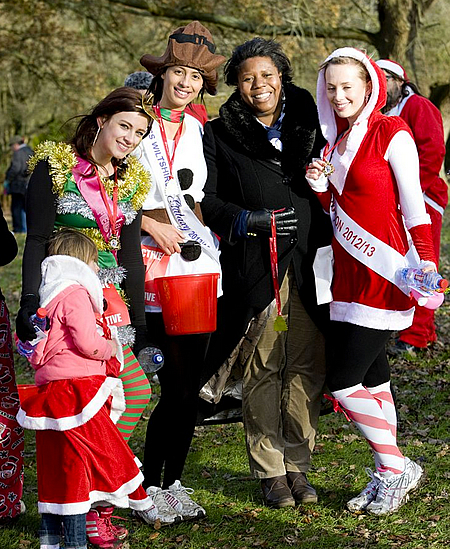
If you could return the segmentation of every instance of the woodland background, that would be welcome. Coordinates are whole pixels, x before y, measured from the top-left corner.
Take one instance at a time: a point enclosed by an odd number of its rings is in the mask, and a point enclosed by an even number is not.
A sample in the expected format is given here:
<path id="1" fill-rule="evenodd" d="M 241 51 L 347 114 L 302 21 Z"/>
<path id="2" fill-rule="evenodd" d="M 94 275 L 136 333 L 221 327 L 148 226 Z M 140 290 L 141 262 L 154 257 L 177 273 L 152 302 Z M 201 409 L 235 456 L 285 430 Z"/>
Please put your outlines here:
<path id="1" fill-rule="evenodd" d="M 32 146 L 45 138 L 62 139 L 73 127 L 63 123 L 75 115 L 85 113 L 107 93 L 121 84 L 128 73 L 142 69 L 138 60 L 145 53 L 161 55 L 165 49 L 168 32 L 194 19 L 198 19 L 210 28 L 215 39 L 218 52 L 228 57 L 235 46 L 256 35 L 273 38 L 281 42 L 292 61 L 296 84 L 315 92 L 317 68 L 326 55 L 339 46 L 350 45 L 364 49 L 375 58 L 389 57 L 402 63 L 410 77 L 441 110 L 444 118 L 447 149 L 446 170 L 450 168 L 450 0 L 271 0 L 94 0 L 0 0 L 0 175 L 9 163 L 9 139 L 16 134 L 25 135 Z M 213 117 L 232 90 L 221 84 L 216 98 L 205 98 L 208 109 Z"/>
<path id="2" fill-rule="evenodd" d="M 450 0 L 200 0 L 31 0 L 0 0 L 0 182 L 9 161 L 9 138 L 17 133 L 26 136 L 33 147 L 43 139 L 63 139 L 71 126 L 63 123 L 75 115 L 85 113 L 113 88 L 120 86 L 128 73 L 141 69 L 139 59 L 144 53 L 163 54 L 169 31 L 196 18 L 211 29 L 220 53 L 228 57 L 235 46 L 256 35 L 280 40 L 293 63 L 295 83 L 314 92 L 318 64 L 334 49 L 348 44 L 364 49 L 375 58 L 387 56 L 402 63 L 423 94 L 431 98 L 443 113 L 447 145 L 446 170 L 450 167 Z M 120 512 L 130 533 L 126 549 L 286 549 L 293 547 L 305 549 L 442 549 L 450 547 L 450 514 L 449 491 L 450 465 L 450 303 L 448 299 L 436 314 L 440 341 L 419 356 L 392 361 L 394 386 L 399 400 L 399 443 L 407 455 L 423 464 L 428 476 L 424 485 L 397 514 L 381 518 L 345 512 L 345 502 L 367 483 L 364 467 L 371 462 L 366 443 L 340 414 L 329 414 L 321 419 L 310 479 L 320 493 L 318 506 L 275 510 L 263 507 L 258 483 L 250 478 L 241 423 L 197 428 L 184 475 L 184 485 L 195 487 L 195 497 L 209 513 L 204 521 L 158 530 L 132 520 L 127 512 Z M 26 432 L 24 500 L 28 510 L 16 523 L 0 529 L 0 549 L 35 549 L 39 548 L 34 433 Z M 17 235 L 20 248 L 18 259 L 2 269 L 1 282 L 13 320 L 18 309 L 21 286 L 20 268 L 25 235 Z M 132 450 L 142 459 L 146 423 L 159 391 L 154 385 L 154 398 L 131 439 Z M 450 278 L 450 221 L 444 218 L 440 272 Z M 206 98 L 208 110 L 213 117 L 232 90 L 221 84 L 216 98 Z M 33 375 L 29 367 L 16 355 L 18 383 L 32 383 Z"/>

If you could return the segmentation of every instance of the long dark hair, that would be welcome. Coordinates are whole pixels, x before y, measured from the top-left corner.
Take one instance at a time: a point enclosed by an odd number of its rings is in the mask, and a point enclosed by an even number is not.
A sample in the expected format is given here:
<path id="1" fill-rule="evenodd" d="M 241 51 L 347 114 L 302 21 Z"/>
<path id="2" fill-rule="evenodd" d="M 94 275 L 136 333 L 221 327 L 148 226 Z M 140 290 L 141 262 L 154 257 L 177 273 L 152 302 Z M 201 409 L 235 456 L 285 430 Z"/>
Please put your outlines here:
<path id="1" fill-rule="evenodd" d="M 273 40 L 267 40 L 260 37 L 256 37 L 238 46 L 233 50 L 231 58 L 227 62 L 224 68 L 225 83 L 230 86 L 237 86 L 238 82 L 238 76 L 240 67 L 243 62 L 250 58 L 257 57 L 269 57 L 282 75 L 281 79 L 283 84 L 292 82 L 292 68 L 289 59 L 283 50 L 281 44 Z"/>
<path id="2" fill-rule="evenodd" d="M 144 110 L 142 106 L 142 94 L 137 90 L 130 87 L 121 87 L 114 90 L 97 104 L 88 115 L 84 115 L 79 122 L 70 143 L 75 149 L 78 155 L 83 158 L 94 164 L 95 163 L 90 153 L 92 147 L 98 130 L 98 125 L 97 118 L 102 117 L 107 120 L 117 113 L 122 112 L 137 112 L 148 117 L 149 123 L 146 136 L 150 130 L 151 124 L 151 118 Z M 117 167 L 124 161 L 113 158 L 111 163 Z"/>

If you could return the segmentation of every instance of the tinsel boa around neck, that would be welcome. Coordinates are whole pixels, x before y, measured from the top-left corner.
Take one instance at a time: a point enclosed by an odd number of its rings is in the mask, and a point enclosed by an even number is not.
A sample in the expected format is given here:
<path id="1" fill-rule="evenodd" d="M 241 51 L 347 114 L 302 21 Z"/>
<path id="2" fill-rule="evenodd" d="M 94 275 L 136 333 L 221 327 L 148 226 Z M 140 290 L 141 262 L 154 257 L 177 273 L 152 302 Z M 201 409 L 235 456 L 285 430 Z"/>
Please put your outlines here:
<path id="1" fill-rule="evenodd" d="M 38 162 L 44 160 L 48 161 L 55 194 L 60 197 L 64 194 L 68 176 L 70 176 L 73 169 L 77 164 L 77 157 L 71 145 L 64 143 L 58 143 L 49 141 L 45 141 L 37 146 L 34 154 L 31 158 L 29 164 L 29 169 L 31 173 Z M 120 202 L 125 202 L 129 201 L 135 212 L 141 208 L 150 188 L 150 177 L 148 173 L 141 164 L 135 157 L 131 156 L 127 159 L 125 168 L 118 180 L 118 198 Z M 112 196 L 114 182 L 108 178 L 102 179 L 108 195 Z"/>

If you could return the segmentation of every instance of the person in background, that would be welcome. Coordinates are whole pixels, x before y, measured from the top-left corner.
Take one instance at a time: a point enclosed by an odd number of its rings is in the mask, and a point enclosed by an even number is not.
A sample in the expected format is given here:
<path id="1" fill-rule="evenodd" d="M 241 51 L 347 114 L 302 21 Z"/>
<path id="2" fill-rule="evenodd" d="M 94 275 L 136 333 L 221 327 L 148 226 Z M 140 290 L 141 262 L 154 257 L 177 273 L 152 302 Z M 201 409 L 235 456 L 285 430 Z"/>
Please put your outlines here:
<path id="1" fill-rule="evenodd" d="M 310 92 L 293 85 L 291 65 L 279 43 L 255 37 L 235 48 L 224 69 L 226 83 L 237 88 L 220 109 L 220 117 L 205 125 L 204 147 L 208 176 L 201 208 L 205 221 L 221 238 L 220 244 L 224 294 L 218 302 L 218 328 L 212 337 L 206 360 L 211 375 L 225 362 L 244 335 L 251 320 L 259 316 L 262 328 L 257 344 L 243 365 L 243 414 L 250 469 L 253 476 L 259 479 L 265 504 L 277 508 L 317 502 L 317 493 L 307 479 L 319 416 L 325 373 L 324 339 L 321 330 L 326 326 L 327 308 L 321 311 L 317 305 L 312 263 L 319 245 L 329 244 L 331 227 L 305 180 L 304 170 L 311 157 L 318 155 L 322 141 L 315 104 Z M 287 323 L 287 331 L 278 331 L 274 324 L 278 316 Z"/>
<path id="2" fill-rule="evenodd" d="M 14 136 L 9 142 L 12 152 L 12 158 L 11 163 L 5 175 L 5 182 L 8 192 L 11 196 L 11 210 L 13 225 L 13 233 L 26 233 L 25 197 L 29 179 L 28 166 L 28 161 L 34 151 L 25 143 L 23 138 L 19 136 Z"/>
<path id="3" fill-rule="evenodd" d="M 334 257 L 330 309 L 331 326 L 327 335 L 327 384 L 333 397 L 336 409 L 340 406 L 366 439 L 374 455 L 375 469 L 368 484 L 360 494 L 348 501 L 347 506 L 351 511 L 366 511 L 375 515 L 385 515 L 395 511 L 408 500 L 409 493 L 418 487 L 423 477 L 421 466 L 403 455 L 397 443 L 397 415 L 390 384 L 390 370 L 385 347 L 392 330 L 402 330 L 412 323 L 414 312 L 413 298 L 405 294 L 397 284 L 396 271 L 408 266 L 410 244 L 407 235 L 408 230 L 421 261 L 418 267 L 428 271 L 436 271 L 429 216 L 426 212 L 419 181 L 419 163 L 415 144 L 407 124 L 398 117 L 386 117 L 379 111 L 386 103 L 386 80 L 381 69 L 363 51 L 350 47 L 334 50 L 320 67 L 317 85 L 317 103 L 322 132 L 328 143 L 321 152 L 321 158 L 313 160 L 307 171 L 308 182 L 331 217 L 334 234 L 332 245 Z"/>
<path id="4" fill-rule="evenodd" d="M 133 73 L 132 73 L 127 76 L 124 81 L 124 86 L 133 88 L 142 92 L 143 93 L 148 90 L 150 86 L 153 79 L 153 75 L 146 71 L 138 71 Z"/>
<path id="5" fill-rule="evenodd" d="M 410 81 L 403 67 L 395 61 L 383 59 L 376 62 L 384 71 L 387 81 L 387 102 L 382 112 L 390 116 L 399 116 L 407 123 L 411 130 L 418 150 L 420 171 L 420 181 L 427 212 L 431 219 L 431 226 L 436 260 L 439 262 L 441 233 L 444 210 L 448 202 L 448 188 L 446 182 L 439 176 L 445 156 L 445 144 L 442 115 L 439 110 L 431 101 L 420 94 L 416 85 Z M 437 340 L 434 318 L 434 310 L 424 307 L 416 306 L 413 323 L 410 327 L 400 332 L 396 343 L 388 348 L 389 352 L 396 355 L 415 352 L 426 347 Z"/>
<path id="6" fill-rule="evenodd" d="M 120 539 L 99 540 L 108 532 L 99 532 L 97 537 L 91 536 L 92 504 L 101 509 L 113 505 L 120 507 L 144 510 L 154 505 L 141 485 L 143 477 L 135 457 L 115 426 L 115 422 L 125 409 L 122 383 L 117 376 L 124 363 L 116 327 L 109 328 L 103 315 L 104 303 L 101 283 L 96 275 L 99 269 L 97 247 L 91 239 L 79 231 L 63 228 L 50 242 L 49 255 L 42 263 L 42 280 L 39 290 L 41 308 L 45 308 L 50 327 L 46 333 L 47 337 L 39 342 L 29 360 L 35 371 L 35 382 L 39 392 L 23 401 L 16 418 L 22 427 L 36 431 L 36 455 L 38 486 L 38 509 L 41 516 L 40 549 L 58 549 L 62 534 L 67 549 L 86 549 L 86 525 L 90 542 L 106 549 L 120 549 L 123 545 Z"/>
<path id="7" fill-rule="evenodd" d="M 124 387 L 126 409 L 116 424 L 124 439 L 128 440 L 150 399 L 151 389 L 149 382 L 135 355 L 152 344 L 146 327 L 143 297 L 145 272 L 140 249 L 141 207 L 150 185 L 148 174 L 135 157 L 129 156 L 149 130 L 151 122 L 151 108 L 143 103 L 143 96 L 137 91 L 127 86 L 112 91 L 96 105 L 89 114 L 81 117 L 70 143 L 43 142 L 38 146 L 30 164 L 32 173 L 27 194 L 27 218 L 28 230 L 22 266 L 22 296 L 16 322 L 17 335 L 21 341 L 34 339 L 35 333 L 29 319 L 39 306 L 38 292 L 41 281 L 40 265 L 45 257 L 47 244 L 52 234 L 64 227 L 79 230 L 93 240 L 99 251 L 99 273 L 108 307 L 105 312 L 107 322 L 118 327 L 119 340 L 122 344 L 125 364 L 119 375 Z M 121 534 L 118 528 L 111 525 L 111 507 L 93 510 L 89 523 L 90 541 L 98 546 Z M 149 523 L 156 520 L 153 510 L 143 511 L 147 516 Z M 126 295 L 129 310 L 123 299 Z"/>
<path id="8" fill-rule="evenodd" d="M 19 401 L 15 377 L 13 349 L 9 314 L 5 299 L 0 288 L 0 387 L 1 391 L 0 402 L 0 437 L 2 450 L 0 456 L 0 526 L 17 517 L 25 511 L 25 506 L 21 499 L 23 491 L 23 466 L 24 438 L 23 431 L 17 422 L 16 415 L 19 408 Z M 17 244 L 13 234 L 9 230 L 0 207 L 0 239 L 1 243 L 0 266 L 8 265 L 16 256 L 18 251 Z"/>
<path id="9" fill-rule="evenodd" d="M 144 484 L 149 495 L 154 499 L 163 522 L 205 517 L 205 509 L 190 498 L 192 490 L 182 485 L 181 478 L 195 427 L 198 405 L 199 383 L 210 333 L 173 336 L 168 336 L 163 325 L 162 310 L 153 286 L 155 273 L 151 269 L 159 262 L 157 277 L 184 274 L 221 273 L 217 240 L 202 220 L 200 208 L 207 173 L 202 144 L 203 125 L 193 116 L 190 104 L 205 92 L 215 95 L 218 77 L 216 68 L 226 59 L 216 53 L 212 36 L 206 27 L 195 21 L 173 31 L 169 36 L 166 50 L 162 56 L 144 55 L 140 63 L 154 75 L 149 92 L 154 94 L 154 109 L 157 114 L 157 122 L 135 153 L 151 175 L 152 186 L 143 203 L 142 231 L 148 235 L 142 238 L 142 251 L 148 263 L 146 294 L 146 316 L 148 329 L 165 355 L 165 365 L 158 373 L 161 390 L 160 399 L 148 422 L 144 458 Z M 151 254 L 161 259 L 153 263 L 149 261 Z"/>

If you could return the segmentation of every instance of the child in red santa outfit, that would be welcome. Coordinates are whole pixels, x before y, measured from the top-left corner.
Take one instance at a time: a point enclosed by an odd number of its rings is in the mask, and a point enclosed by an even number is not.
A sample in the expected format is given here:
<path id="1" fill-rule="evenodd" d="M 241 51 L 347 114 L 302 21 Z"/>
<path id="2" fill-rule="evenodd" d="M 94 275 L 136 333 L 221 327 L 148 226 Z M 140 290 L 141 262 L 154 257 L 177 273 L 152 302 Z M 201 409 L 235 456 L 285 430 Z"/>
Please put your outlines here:
<path id="1" fill-rule="evenodd" d="M 422 468 L 401 453 L 396 440 L 396 411 L 390 387 L 390 371 L 384 348 L 392 330 L 401 330 L 412 324 L 414 308 L 412 299 L 397 286 L 396 272 L 409 265 L 413 255 L 420 258 L 419 268 L 436 271 L 429 216 L 426 212 L 419 180 L 419 165 L 417 151 L 409 128 L 400 118 L 383 116 L 380 112 L 386 101 L 386 79 L 379 67 L 360 50 L 347 47 L 333 51 L 320 68 L 317 87 L 317 104 L 322 131 L 328 143 L 320 155 L 307 169 L 307 180 L 332 218 L 334 234 L 332 248 L 334 257 L 327 381 L 333 396 L 369 443 L 375 458 L 375 471 L 365 489 L 346 504 L 351 511 L 366 510 L 372 514 L 383 515 L 394 511 L 407 501 L 408 493 L 417 487 L 423 475 Z"/>
<path id="2" fill-rule="evenodd" d="M 65 229 L 59 232 L 50 243 L 49 256 L 42 263 L 42 282 L 39 290 L 41 306 L 45 308 L 51 325 L 46 339 L 38 343 L 30 360 L 35 371 L 35 383 L 39 388 L 37 394 L 24 400 L 17 416 L 18 422 L 25 428 L 36 430 L 36 443 L 38 486 L 38 509 L 41 514 L 40 549 L 58 549 L 62 531 L 67 549 L 86 549 L 86 521 L 89 527 L 91 513 L 102 513 L 107 505 L 147 511 L 153 504 L 141 485 L 143 476 L 138 467 L 139 463 L 121 436 L 114 423 L 120 416 L 125 406 L 123 390 L 117 375 L 123 362 L 121 347 L 116 338 L 116 333 L 103 322 L 103 297 L 101 285 L 97 275 L 97 247 L 88 237 L 77 231 Z M 123 538 L 127 533 L 125 529 L 114 528 L 109 521 L 102 521 L 103 528 L 87 529 L 89 541 L 98 547 L 109 549 L 123 547 L 119 537 Z"/>

